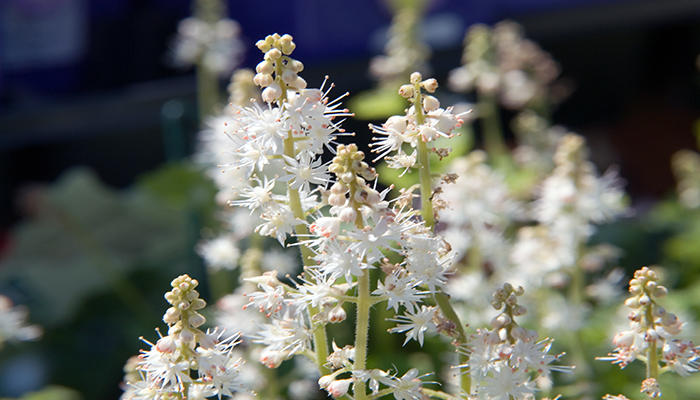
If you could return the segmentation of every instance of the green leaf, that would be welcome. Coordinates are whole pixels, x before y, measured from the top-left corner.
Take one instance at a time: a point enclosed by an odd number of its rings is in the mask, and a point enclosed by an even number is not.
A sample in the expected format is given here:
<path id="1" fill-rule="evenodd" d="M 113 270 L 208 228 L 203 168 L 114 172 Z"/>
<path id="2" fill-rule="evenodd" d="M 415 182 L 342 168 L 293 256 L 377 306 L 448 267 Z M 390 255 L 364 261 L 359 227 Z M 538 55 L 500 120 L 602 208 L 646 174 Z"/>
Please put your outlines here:
<path id="1" fill-rule="evenodd" d="M 376 120 L 385 119 L 393 115 L 402 114 L 409 105 L 407 101 L 398 94 L 398 87 L 390 89 L 377 89 L 360 92 L 348 101 L 348 107 L 355 115 L 356 119 L 371 120 Z"/>
<path id="2" fill-rule="evenodd" d="M 31 199 L 36 215 L 18 224 L 11 233 L 13 246 L 9 254 L 0 263 L 0 286 L 12 285 L 22 289 L 29 300 L 32 321 L 45 325 L 56 324 L 71 317 L 86 296 L 108 289 L 120 290 L 118 286 L 130 272 L 145 265 L 162 268 L 170 276 L 186 271 L 184 263 L 193 246 L 191 237 L 192 223 L 186 214 L 167 205 L 153 194 L 134 188 L 119 191 L 103 185 L 94 172 L 86 168 L 76 168 L 66 172 L 52 186 L 34 191 Z"/>

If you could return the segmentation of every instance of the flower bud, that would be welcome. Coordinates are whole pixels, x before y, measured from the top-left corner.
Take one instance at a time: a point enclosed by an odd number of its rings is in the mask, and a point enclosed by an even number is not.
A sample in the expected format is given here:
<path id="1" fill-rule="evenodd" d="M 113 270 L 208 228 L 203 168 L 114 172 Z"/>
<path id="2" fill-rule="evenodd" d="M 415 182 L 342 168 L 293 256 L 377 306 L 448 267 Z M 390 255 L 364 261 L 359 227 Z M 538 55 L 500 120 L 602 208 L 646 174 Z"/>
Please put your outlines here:
<path id="1" fill-rule="evenodd" d="M 253 81 L 256 85 L 262 87 L 266 87 L 270 85 L 274 82 L 274 79 L 271 74 L 267 74 L 259 73 L 254 76 Z"/>
<path id="2" fill-rule="evenodd" d="M 282 91 L 278 83 L 274 83 L 269 86 L 263 90 L 262 95 L 263 100 L 268 103 L 272 103 L 281 97 Z"/>
<path id="3" fill-rule="evenodd" d="M 638 301 L 640 306 L 644 306 L 643 307 L 647 306 L 651 303 L 651 299 L 646 294 L 642 294 L 644 295 L 640 296 Z"/>
<path id="4" fill-rule="evenodd" d="M 410 81 L 412 84 L 416 84 L 420 83 L 422 79 L 422 75 L 418 72 L 413 72 L 410 76 Z"/>
<path id="5" fill-rule="evenodd" d="M 424 125 L 420 130 L 420 135 L 423 142 L 428 142 L 436 140 L 439 136 L 439 135 L 436 129 L 431 126 L 428 125 Z"/>
<path id="6" fill-rule="evenodd" d="M 284 82 L 289 85 L 290 85 L 294 82 L 295 82 L 298 76 L 297 76 L 296 72 L 295 72 L 288 69 L 283 72 L 281 77 Z"/>
<path id="7" fill-rule="evenodd" d="M 666 297 L 668 293 L 668 290 L 663 286 L 657 286 L 653 293 L 653 296 L 659 299 L 662 299 Z"/>
<path id="8" fill-rule="evenodd" d="M 192 327 L 196 328 L 204 324 L 206 321 L 205 317 L 200 314 L 196 312 L 193 312 L 189 319 L 189 322 Z"/>
<path id="9" fill-rule="evenodd" d="M 256 47 L 263 52 L 266 52 L 270 50 L 271 46 L 271 45 L 264 40 L 258 40 L 256 43 Z"/>
<path id="10" fill-rule="evenodd" d="M 403 97 L 408 99 L 412 97 L 413 95 L 414 89 L 412 85 L 406 84 L 407 85 L 402 85 L 399 89 L 398 94 Z"/>
<path id="11" fill-rule="evenodd" d="M 338 215 L 341 221 L 344 222 L 354 222 L 357 216 L 357 214 L 354 208 L 350 207 L 344 207 Z"/>
<path id="12" fill-rule="evenodd" d="M 328 315 L 328 320 L 332 323 L 336 323 L 344 321 L 347 317 L 347 313 L 346 312 L 343 308 L 342 306 L 338 305 L 331 310 Z"/>
<path id="13" fill-rule="evenodd" d="M 268 60 L 264 60 L 262 61 L 256 65 L 256 72 L 260 74 L 271 74 L 274 70 L 274 64 Z"/>
<path id="14" fill-rule="evenodd" d="M 282 55 L 282 53 L 279 49 L 275 48 L 273 48 L 266 52 L 265 57 L 266 61 L 268 59 L 274 61 L 278 60 Z"/>
<path id="15" fill-rule="evenodd" d="M 194 338 L 194 332 L 191 330 L 187 328 L 183 328 L 180 332 L 179 336 L 182 341 L 187 343 L 191 342 Z"/>
<path id="16" fill-rule="evenodd" d="M 326 389 L 329 385 L 334 379 L 333 375 L 325 375 L 321 377 L 320 377 L 318 381 L 319 387 L 322 389 Z"/>
<path id="17" fill-rule="evenodd" d="M 348 379 L 343 379 L 335 380 L 328 385 L 326 389 L 330 395 L 337 398 L 347 394 L 350 386 L 355 380 L 353 377 Z"/>
<path id="18" fill-rule="evenodd" d="M 306 88 L 307 86 L 307 82 L 302 78 L 298 76 L 297 77 L 294 82 L 289 85 L 297 89 L 302 90 Z"/>
<path id="19" fill-rule="evenodd" d="M 438 86 L 438 84 L 437 80 L 433 78 L 430 78 L 420 83 L 420 86 L 430 93 L 434 93 L 436 90 Z"/>
<path id="20" fill-rule="evenodd" d="M 162 353 L 172 353 L 177 350 L 177 344 L 172 336 L 168 335 L 159 339 L 156 343 L 156 349 Z"/>
<path id="21" fill-rule="evenodd" d="M 434 111 L 436 110 L 440 107 L 440 103 L 438 99 L 433 96 L 427 95 L 426 94 L 423 98 L 423 108 L 428 112 Z"/>
<path id="22" fill-rule="evenodd" d="M 628 307 L 634 309 L 636 309 L 640 307 L 640 305 L 638 297 L 631 297 L 627 299 L 626 299 L 624 304 Z"/>

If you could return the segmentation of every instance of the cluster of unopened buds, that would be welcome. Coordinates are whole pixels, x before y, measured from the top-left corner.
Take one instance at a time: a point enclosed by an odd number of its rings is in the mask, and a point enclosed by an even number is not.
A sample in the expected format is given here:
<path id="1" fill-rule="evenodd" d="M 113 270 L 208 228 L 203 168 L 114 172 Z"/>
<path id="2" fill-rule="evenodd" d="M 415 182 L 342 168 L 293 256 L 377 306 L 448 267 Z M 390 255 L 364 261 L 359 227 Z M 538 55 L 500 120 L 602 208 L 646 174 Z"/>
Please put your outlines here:
<path id="1" fill-rule="evenodd" d="M 657 300 L 666 297 L 668 291 L 665 287 L 658 284 L 659 279 L 656 273 L 645 266 L 635 272 L 629 288 L 631 295 L 624 304 L 632 310 L 629 314 L 630 330 L 617 333 L 612 341 L 616 347 L 615 352 L 606 357 L 599 358 L 618 364 L 623 368 L 636 359 L 640 359 L 649 365 L 650 376 L 642 383 L 642 391 L 653 397 L 661 395 L 657 380 L 659 374 L 668 371 L 673 371 L 682 376 L 687 376 L 692 372 L 697 372 L 700 365 L 700 349 L 694 346 L 692 342 L 673 338 L 681 332 L 682 322 L 677 316 L 669 312 L 658 304 Z M 665 365 L 660 368 L 660 362 Z"/>
<path id="2" fill-rule="evenodd" d="M 256 85 L 265 88 L 262 93 L 263 100 L 269 103 L 279 99 L 283 94 L 283 88 L 279 81 L 273 77 L 273 73 L 283 81 L 288 87 L 299 91 L 306 88 L 306 81 L 297 74 L 303 70 L 303 64 L 299 61 L 289 57 L 294 50 L 296 46 L 291 35 L 286 34 L 281 36 L 278 34 L 268 35 L 264 40 L 257 41 L 256 45 L 264 54 L 264 59 L 256 67 L 256 74 L 253 79 Z"/>
<path id="3" fill-rule="evenodd" d="M 341 144 L 337 148 L 337 152 L 329 168 L 329 172 L 336 174 L 339 178 L 331 187 L 328 202 L 333 208 L 330 213 L 337 215 L 344 222 L 354 222 L 357 216 L 355 210 L 364 205 L 375 207 L 383 198 L 382 194 L 368 185 L 366 181 L 373 181 L 377 176 L 375 169 L 370 167 L 364 160 L 364 154 L 358 150 L 357 145 L 351 144 L 347 146 Z M 318 233 L 323 234 L 322 230 Z"/>

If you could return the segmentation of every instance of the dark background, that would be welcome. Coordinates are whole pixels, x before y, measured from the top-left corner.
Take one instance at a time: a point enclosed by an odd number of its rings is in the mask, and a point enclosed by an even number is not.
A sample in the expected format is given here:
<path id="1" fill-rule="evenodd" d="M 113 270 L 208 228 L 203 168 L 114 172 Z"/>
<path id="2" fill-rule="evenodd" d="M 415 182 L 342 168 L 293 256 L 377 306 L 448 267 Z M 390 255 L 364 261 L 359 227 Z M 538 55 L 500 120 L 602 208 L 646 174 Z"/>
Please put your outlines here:
<path id="1" fill-rule="evenodd" d="M 174 70 L 163 62 L 178 21 L 190 13 L 189 0 L 3 0 L 0 10 L 6 17 L 17 9 L 34 21 L 48 21 L 63 8 L 75 7 L 80 34 L 65 37 L 78 42 L 72 58 L 57 60 L 48 57 L 31 66 L 8 65 L 8 52 L 17 36 L 2 29 L 0 60 L 0 211 L 0 232 L 20 218 L 13 200 L 18 188 L 27 181 L 51 181 L 69 166 L 81 164 L 95 168 L 106 183 L 119 187 L 129 185 L 137 175 L 164 161 L 160 113 L 161 104 L 172 98 L 194 101 L 194 73 Z M 634 198 L 659 197 L 672 187 L 668 159 L 675 149 L 693 146 L 692 123 L 700 116 L 698 78 L 695 59 L 700 52 L 700 1 L 683 0 L 532 0 L 476 1 L 436 0 L 430 8 L 425 30 L 434 49 L 432 64 L 438 79 L 459 64 L 462 37 L 466 27 L 475 22 L 494 23 L 507 18 L 523 23 L 526 33 L 561 63 L 564 76 L 574 81 L 576 90 L 555 114 L 553 120 L 587 136 L 596 154 L 592 157 L 603 164 L 618 162 Z M 392 14 L 380 0 L 333 2 L 322 0 L 275 1 L 229 1 L 229 14 L 240 23 L 248 46 L 271 32 L 292 33 L 299 48 L 294 54 L 307 65 L 306 78 L 313 87 L 314 77 L 329 74 L 340 90 L 356 93 L 373 85 L 367 73 L 368 58 L 382 50 L 377 43 L 378 32 L 388 26 Z M 245 65 L 254 66 L 259 56 L 253 47 L 245 59 Z M 33 25 L 27 25 L 21 38 L 32 37 Z M 41 47 L 42 35 L 36 34 L 31 44 Z"/>

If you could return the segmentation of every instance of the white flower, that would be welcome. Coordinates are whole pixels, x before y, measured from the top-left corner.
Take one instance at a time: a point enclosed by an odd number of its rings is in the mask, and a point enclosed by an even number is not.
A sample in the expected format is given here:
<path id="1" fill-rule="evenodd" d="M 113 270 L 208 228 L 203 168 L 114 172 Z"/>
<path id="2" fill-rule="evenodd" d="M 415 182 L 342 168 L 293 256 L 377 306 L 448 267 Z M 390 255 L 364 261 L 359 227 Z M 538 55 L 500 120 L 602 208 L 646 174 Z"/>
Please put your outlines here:
<path id="1" fill-rule="evenodd" d="M 327 172 L 327 164 L 322 165 L 322 159 L 320 158 L 312 162 L 309 156 L 303 153 L 299 161 L 287 156 L 283 156 L 288 165 L 284 168 L 289 174 L 278 179 L 282 181 L 292 181 L 290 185 L 291 189 L 297 189 L 302 188 L 309 193 L 310 189 L 310 185 L 327 185 L 331 177 Z"/>
<path id="2" fill-rule="evenodd" d="M 389 386 L 393 388 L 393 394 L 396 400 L 417 400 L 422 399 L 421 387 L 422 383 L 418 374 L 418 370 L 415 368 L 408 370 L 400 379 L 395 377 L 389 382 Z"/>
<path id="3" fill-rule="evenodd" d="M 404 305 L 409 311 L 414 311 L 415 303 L 420 302 L 428 292 L 421 291 L 418 287 L 422 281 L 417 281 L 413 275 L 403 274 L 399 271 L 386 276 L 384 283 L 378 281 L 376 290 L 372 294 L 374 295 L 387 297 L 387 310 L 393 307 L 396 313 L 400 305 Z"/>
<path id="4" fill-rule="evenodd" d="M 214 271 L 222 269 L 232 270 L 236 268 L 240 255 L 240 251 L 236 244 L 236 241 L 229 235 L 225 235 L 200 243 L 197 249 L 198 253 L 203 257 L 206 265 Z"/>
<path id="5" fill-rule="evenodd" d="M 422 305 L 420 310 L 415 311 L 407 310 L 405 314 L 389 320 L 400 324 L 395 327 L 388 330 L 391 333 L 397 333 L 406 332 L 407 337 L 404 342 L 404 346 L 411 339 L 418 341 L 422 347 L 423 346 L 424 338 L 424 332 L 428 330 L 436 331 L 437 327 L 432 320 L 435 315 L 436 309 L 433 307 L 429 307 Z"/>
<path id="6" fill-rule="evenodd" d="M 258 208 L 265 206 L 272 202 L 274 197 L 272 193 L 275 183 L 275 179 L 270 180 L 265 176 L 264 184 L 258 177 L 253 177 L 244 188 L 243 188 L 238 192 L 239 196 L 245 198 L 240 200 L 233 200 L 229 202 L 230 205 L 235 206 L 248 207 L 251 211 L 251 213 Z M 257 185 L 253 186 L 249 183 L 256 181 Z"/>
<path id="7" fill-rule="evenodd" d="M 491 374 L 485 377 L 485 383 L 479 387 L 478 392 L 486 394 L 488 399 L 498 400 L 525 399 L 527 395 L 533 394 L 534 390 L 530 385 L 529 377 L 525 373 L 523 369 L 513 368 L 507 365 L 501 365 L 490 370 Z"/>
<path id="8" fill-rule="evenodd" d="M 11 300 L 7 296 L 0 295 L 0 348 L 2 348 L 4 342 L 16 340 L 23 341 L 29 341 L 38 339 L 42 333 L 42 329 L 37 325 L 27 325 L 26 322 L 28 315 L 28 308 L 21 306 L 14 306 Z"/>
<path id="9" fill-rule="evenodd" d="M 264 291 L 260 292 L 254 292 L 246 295 L 250 298 L 250 302 L 244 306 L 244 309 L 251 305 L 257 307 L 261 313 L 265 313 L 267 318 L 273 314 L 281 310 L 285 302 L 284 293 L 284 289 L 281 285 L 275 287 L 265 284 L 260 284 L 259 287 Z"/>

